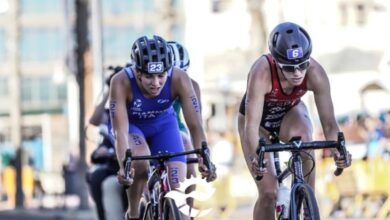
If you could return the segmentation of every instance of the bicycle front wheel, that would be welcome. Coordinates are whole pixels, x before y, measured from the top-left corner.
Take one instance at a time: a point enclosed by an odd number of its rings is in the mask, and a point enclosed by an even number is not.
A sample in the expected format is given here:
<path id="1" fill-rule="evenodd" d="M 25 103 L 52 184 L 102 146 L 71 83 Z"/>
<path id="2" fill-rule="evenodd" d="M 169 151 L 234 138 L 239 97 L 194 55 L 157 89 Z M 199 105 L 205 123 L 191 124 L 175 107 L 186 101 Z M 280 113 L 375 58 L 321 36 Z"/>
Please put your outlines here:
<path id="1" fill-rule="evenodd" d="M 292 192 L 291 197 L 292 195 L 290 202 L 290 219 L 293 220 L 320 220 L 320 216 L 318 207 L 314 192 L 313 191 L 309 184 L 303 183 L 305 184 L 298 184 L 294 186 L 293 187 L 291 191 Z"/>
<path id="2" fill-rule="evenodd" d="M 163 216 L 164 216 L 163 220 L 181 220 L 179 209 L 178 209 L 174 200 L 170 198 L 166 198 L 164 199 L 163 208 Z"/>
<path id="3" fill-rule="evenodd" d="M 143 197 L 141 197 L 139 207 L 139 212 L 141 217 L 143 217 L 146 210 L 147 204 L 148 206 L 148 201 Z"/>
<path id="4" fill-rule="evenodd" d="M 146 204 L 142 217 L 142 220 L 155 220 L 157 219 L 153 216 L 155 216 L 153 212 L 153 208 L 151 203 L 150 202 Z"/>

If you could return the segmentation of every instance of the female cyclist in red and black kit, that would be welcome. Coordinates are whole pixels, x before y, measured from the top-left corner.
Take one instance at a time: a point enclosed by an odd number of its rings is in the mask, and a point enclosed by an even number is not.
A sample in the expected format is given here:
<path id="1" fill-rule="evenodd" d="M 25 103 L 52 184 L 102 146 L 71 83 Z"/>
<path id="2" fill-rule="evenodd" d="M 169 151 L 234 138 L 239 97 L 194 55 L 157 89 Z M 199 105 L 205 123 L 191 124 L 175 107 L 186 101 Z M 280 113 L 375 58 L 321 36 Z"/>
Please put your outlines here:
<path id="1" fill-rule="evenodd" d="M 254 207 L 253 219 L 260 220 L 271 220 L 275 218 L 274 213 L 275 202 L 277 194 L 277 180 L 275 176 L 275 171 L 270 154 L 266 154 L 267 165 L 265 169 L 259 168 L 256 158 L 256 148 L 260 137 L 268 137 L 268 132 L 277 132 L 280 140 L 287 141 L 294 136 L 301 136 L 303 142 L 312 141 L 313 129 L 306 106 L 300 99 L 307 91 L 313 91 L 314 97 L 324 134 L 327 140 L 337 140 L 337 133 L 339 129 L 334 114 L 330 90 L 330 84 L 326 72 L 316 60 L 310 57 L 312 49 L 312 42 L 307 32 L 301 27 L 294 23 L 286 22 L 277 25 L 271 33 L 269 43 L 270 54 L 262 56 L 255 61 L 249 73 L 246 93 L 243 98 L 238 119 L 238 125 L 241 143 L 246 162 L 253 176 L 263 176 L 262 181 L 255 181 L 257 186 L 259 196 Z M 344 168 L 350 165 L 347 161 L 342 159 L 336 150 L 333 150 L 334 156 L 337 167 Z M 303 162 L 303 170 L 306 174 L 312 166 L 311 159 Z M 315 181 L 315 171 L 306 178 L 314 189 Z M 314 152 L 308 152 L 313 158 Z"/>

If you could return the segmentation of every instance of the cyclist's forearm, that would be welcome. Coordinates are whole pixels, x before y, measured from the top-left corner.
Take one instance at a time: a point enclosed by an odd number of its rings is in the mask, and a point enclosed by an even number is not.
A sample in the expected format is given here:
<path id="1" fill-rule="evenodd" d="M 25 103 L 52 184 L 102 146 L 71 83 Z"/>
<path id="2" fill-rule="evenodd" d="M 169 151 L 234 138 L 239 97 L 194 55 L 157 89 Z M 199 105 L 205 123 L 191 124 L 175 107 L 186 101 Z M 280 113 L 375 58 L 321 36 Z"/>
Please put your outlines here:
<path id="1" fill-rule="evenodd" d="M 246 126 L 244 131 L 245 139 L 245 144 L 249 147 L 250 153 L 251 156 L 256 154 L 256 150 L 258 143 L 259 138 L 258 129 L 252 126 Z"/>
<path id="2" fill-rule="evenodd" d="M 117 159 L 120 167 L 123 168 L 123 166 L 122 161 L 124 160 L 126 152 L 126 150 L 128 147 L 127 134 L 128 136 L 127 132 L 120 132 L 116 133 L 116 139 L 115 143 L 116 153 Z"/>
<path id="3" fill-rule="evenodd" d="M 336 123 L 333 124 L 325 125 L 324 124 L 323 129 L 324 135 L 326 140 L 337 140 L 337 134 L 340 130 Z M 333 155 L 336 151 L 336 148 L 331 148 L 332 153 Z"/>
<path id="4" fill-rule="evenodd" d="M 105 105 L 108 99 L 108 94 L 104 95 L 103 100 L 97 105 L 96 106 L 94 111 L 92 115 L 89 120 L 89 123 L 96 126 L 101 125 L 99 124 L 103 123 L 103 118 L 105 110 Z"/>
<path id="5" fill-rule="evenodd" d="M 204 141 L 206 141 L 206 136 L 201 125 L 196 125 L 198 126 L 191 126 L 189 127 L 191 138 L 192 143 L 195 149 L 200 149 L 201 147 L 201 143 Z"/>

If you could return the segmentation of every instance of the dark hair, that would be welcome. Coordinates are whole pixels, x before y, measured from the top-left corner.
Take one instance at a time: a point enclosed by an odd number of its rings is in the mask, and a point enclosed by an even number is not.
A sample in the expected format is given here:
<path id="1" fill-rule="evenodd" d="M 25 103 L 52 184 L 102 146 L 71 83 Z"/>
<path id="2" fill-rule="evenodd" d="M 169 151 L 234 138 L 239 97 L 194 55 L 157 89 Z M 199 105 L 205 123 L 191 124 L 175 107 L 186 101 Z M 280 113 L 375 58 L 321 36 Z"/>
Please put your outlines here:
<path id="1" fill-rule="evenodd" d="M 289 22 L 285 22 L 276 26 L 271 33 L 269 39 L 269 49 L 273 57 L 277 62 L 285 64 L 297 64 L 309 59 L 312 51 L 312 43 L 309 34 L 300 26 L 294 23 Z"/>
<path id="2" fill-rule="evenodd" d="M 109 66 L 107 69 L 111 71 L 112 71 L 110 75 L 106 78 L 105 82 L 107 86 L 110 86 L 111 79 L 112 79 L 114 75 L 123 69 L 125 67 L 119 66 Z M 130 67 L 132 65 L 128 63 L 124 66 L 126 67 Z"/>
<path id="3" fill-rule="evenodd" d="M 131 58 L 136 69 L 137 69 L 144 73 L 151 74 L 158 74 L 162 73 L 166 71 L 172 67 L 171 51 L 168 49 L 166 41 L 162 37 L 154 35 L 151 39 L 145 36 L 138 38 L 134 43 L 131 50 Z"/>

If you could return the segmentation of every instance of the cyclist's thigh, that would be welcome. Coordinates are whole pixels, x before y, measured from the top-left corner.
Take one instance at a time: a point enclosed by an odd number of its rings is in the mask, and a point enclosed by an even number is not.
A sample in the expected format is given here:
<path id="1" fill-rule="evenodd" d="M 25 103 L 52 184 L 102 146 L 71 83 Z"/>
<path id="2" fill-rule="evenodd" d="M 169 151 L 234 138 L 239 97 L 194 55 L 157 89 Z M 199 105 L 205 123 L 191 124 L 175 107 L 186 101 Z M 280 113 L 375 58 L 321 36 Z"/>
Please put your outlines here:
<path id="1" fill-rule="evenodd" d="M 246 163 L 249 169 L 251 169 L 251 162 L 252 160 L 256 155 L 252 147 L 248 146 L 244 138 L 245 136 L 244 132 L 245 120 L 245 116 L 240 113 L 239 112 L 238 119 L 238 128 L 240 139 L 241 145 Z M 267 153 L 265 159 L 269 160 L 270 159 Z M 262 136 L 264 136 L 264 134 L 258 133 Z"/>
<path id="2" fill-rule="evenodd" d="M 273 197 L 273 199 L 276 199 L 277 185 L 277 180 L 273 160 L 269 160 L 271 158 L 269 153 L 267 153 L 265 157 L 267 160 L 267 173 L 263 175 L 263 178 L 259 181 L 255 181 L 258 191 L 260 195 L 267 195 L 267 197 Z"/>
<path id="3" fill-rule="evenodd" d="M 170 161 L 166 163 L 168 174 L 169 183 L 172 189 L 175 189 L 179 187 L 180 183 L 180 182 L 184 181 L 184 180 L 186 176 L 186 165 L 184 162 L 178 161 Z"/>
<path id="4" fill-rule="evenodd" d="M 301 136 L 304 141 L 311 141 L 312 139 L 313 128 L 311 122 L 308 111 L 304 103 L 302 101 L 287 112 L 282 121 L 280 129 L 279 136 L 282 141 L 288 141 L 291 137 L 296 136 Z"/>
<path id="5" fill-rule="evenodd" d="M 129 127 L 129 139 L 128 137 L 129 142 L 129 146 L 131 146 L 133 155 L 149 155 L 150 153 L 150 151 L 144 135 L 141 129 L 139 129 L 136 125 L 132 124 L 130 124 Z"/>
<path id="6" fill-rule="evenodd" d="M 184 150 L 182 137 L 179 130 L 175 116 L 164 118 L 164 119 L 155 124 L 156 130 L 155 135 L 148 137 L 148 141 L 152 155 L 156 154 L 160 152 L 183 152 Z M 185 156 L 180 156 L 169 159 L 169 161 L 180 161 L 185 162 L 186 160 Z"/>
<path id="7" fill-rule="evenodd" d="M 276 191 L 277 183 L 275 176 L 275 170 L 273 162 L 273 159 L 269 153 L 265 153 L 265 158 L 268 162 L 267 163 L 267 167 L 268 173 L 264 175 L 261 181 L 255 181 L 257 187 L 259 192 L 260 193 L 264 194 L 265 191 L 275 192 Z M 249 170 L 251 170 L 251 163 L 252 157 L 254 157 L 257 155 L 254 155 L 250 148 L 246 143 L 244 139 L 244 130 L 245 118 L 246 117 L 241 114 L 239 114 L 238 119 L 238 129 L 240 137 L 241 144 L 245 160 Z M 264 136 L 265 135 L 260 133 L 260 135 Z M 253 176 L 252 174 L 253 178 L 256 178 Z"/>

